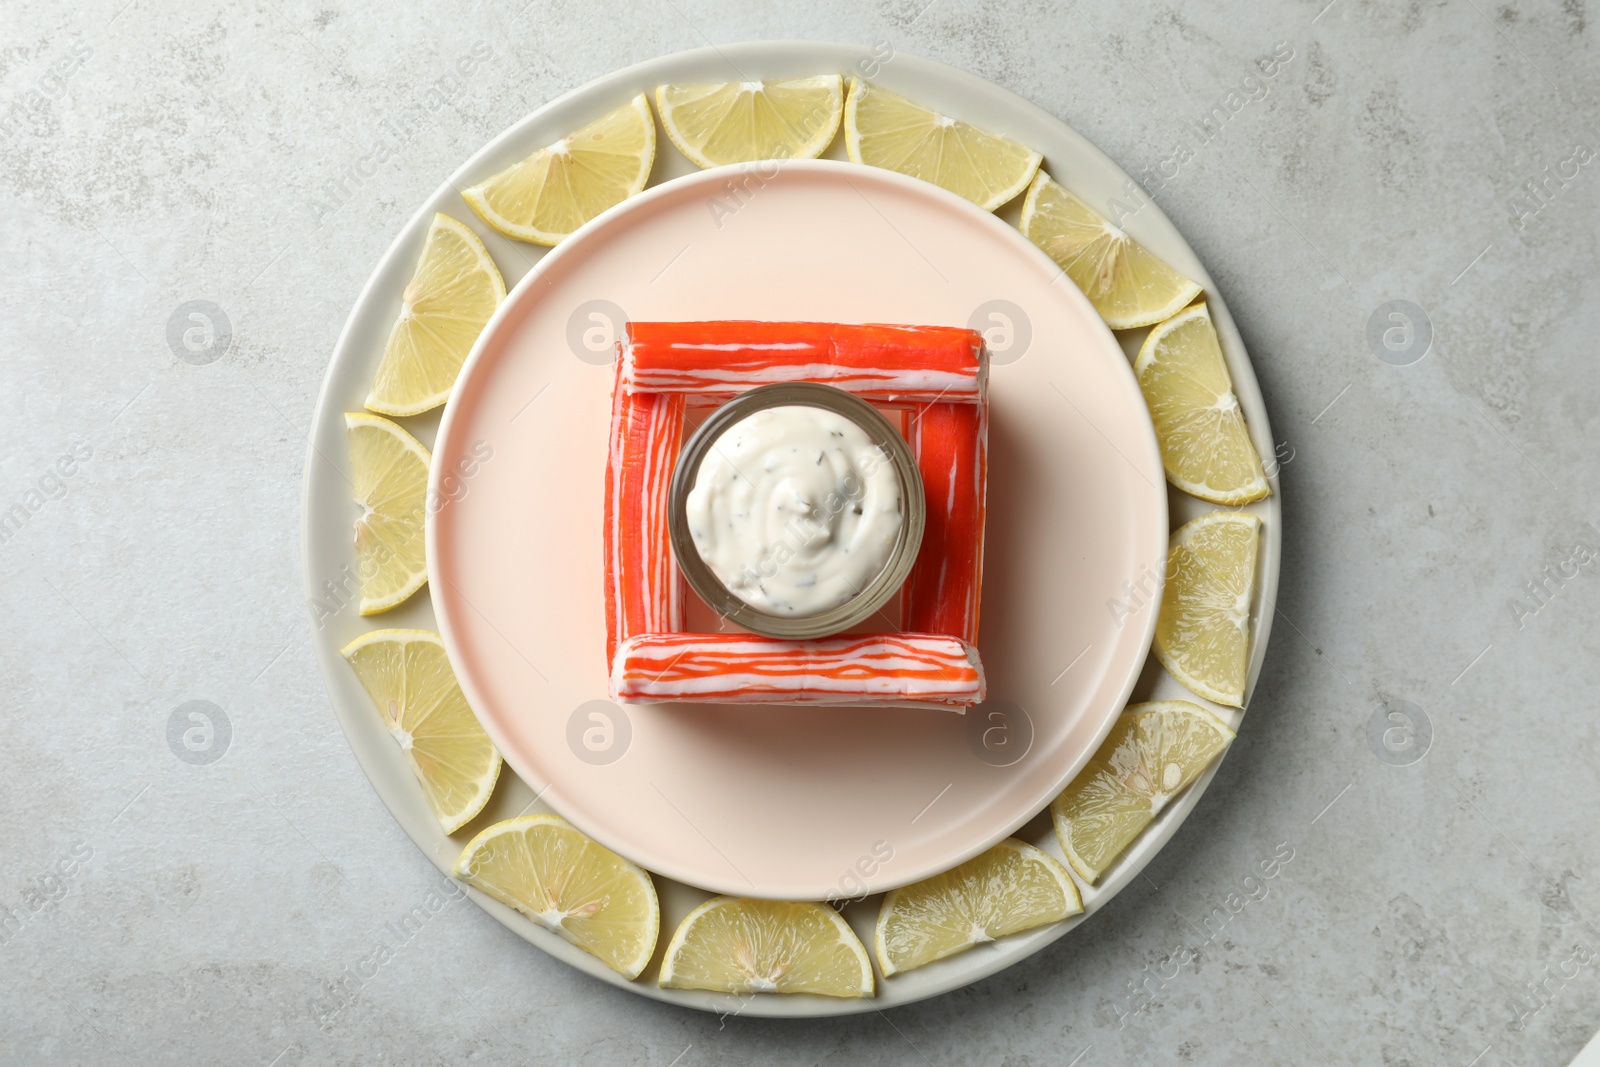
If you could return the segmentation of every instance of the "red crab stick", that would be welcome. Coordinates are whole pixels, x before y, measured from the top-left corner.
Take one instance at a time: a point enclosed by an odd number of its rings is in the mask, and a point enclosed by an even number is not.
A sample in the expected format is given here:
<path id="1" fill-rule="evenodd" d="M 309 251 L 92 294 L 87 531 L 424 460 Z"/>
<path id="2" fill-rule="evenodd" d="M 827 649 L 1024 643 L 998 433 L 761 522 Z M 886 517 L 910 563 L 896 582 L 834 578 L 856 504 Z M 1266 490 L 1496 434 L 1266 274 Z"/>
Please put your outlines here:
<path id="1" fill-rule="evenodd" d="M 667 496 L 672 470 L 680 449 L 684 420 L 685 399 L 682 395 L 633 393 L 617 388 L 613 397 L 611 448 L 607 463 L 604 523 L 604 566 L 608 664 L 619 642 L 632 634 L 679 629 L 681 605 L 668 534 Z"/>
<path id="2" fill-rule="evenodd" d="M 935 404 L 920 405 L 911 415 L 907 436 L 918 463 L 926 497 L 926 525 L 917 560 L 903 588 L 903 625 L 909 630 L 957 635 L 969 643 L 977 643 L 985 521 L 987 461 L 987 405 Z"/>
<path id="3" fill-rule="evenodd" d="M 977 653 L 967 642 L 940 634 L 881 634 L 794 641 L 743 634 L 682 634 L 644 633 L 623 641 L 612 666 L 611 695 L 618 701 L 881 705 L 920 703 L 964 707 L 982 702 L 986 684 Z"/>
<path id="4" fill-rule="evenodd" d="M 802 380 L 832 385 L 868 399 L 886 402 L 980 402 L 986 389 L 985 352 L 981 334 L 965 328 L 929 326 L 855 325 L 803 322 L 711 321 L 707 322 L 630 322 L 621 345 L 621 381 L 628 390 L 730 396 L 762 384 Z"/>

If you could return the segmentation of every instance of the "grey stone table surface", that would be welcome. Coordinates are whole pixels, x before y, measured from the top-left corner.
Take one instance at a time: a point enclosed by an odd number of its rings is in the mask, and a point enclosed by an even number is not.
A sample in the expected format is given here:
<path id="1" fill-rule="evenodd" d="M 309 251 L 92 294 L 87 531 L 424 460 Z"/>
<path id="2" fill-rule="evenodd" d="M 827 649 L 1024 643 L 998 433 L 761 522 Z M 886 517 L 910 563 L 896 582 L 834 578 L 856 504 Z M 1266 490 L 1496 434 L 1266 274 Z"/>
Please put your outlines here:
<path id="1" fill-rule="evenodd" d="M 1600 6 L 1592 0 L 1304 0 L 1059 4 L 1022 0 L 815 0 L 766 8 L 724 0 L 659 0 L 360 7 L 303 0 L 10 0 L 0 37 L 0 518 L 4 848 L 0 852 L 0 1063 L 157 1063 L 1006 1064 L 1062 1063 L 1565 1064 L 1600 1024 L 1600 836 L 1594 832 L 1600 675 L 1600 352 Z M 727 1020 L 648 1002 L 570 972 L 468 905 L 452 905 L 402 942 L 391 924 L 443 883 L 379 803 L 340 734 L 313 661 L 299 565 L 298 500 L 312 403 L 338 331 L 367 274 L 412 209 L 471 151 L 542 102 L 620 66 L 681 49 L 761 37 L 883 42 L 990 77 L 1074 125 L 1142 181 L 1209 264 L 1252 350 L 1283 460 L 1286 554 L 1274 641 L 1239 740 L 1195 814 L 1138 883 L 1082 928 L 1019 967 L 935 1002 L 836 1022 Z M 223 709 L 216 762 L 185 762 L 168 737 L 174 709 L 197 699 Z M 379 941 L 395 955 L 331 1021 L 318 1016 L 317 1000 Z M 221 308 L 214 362 L 178 359 L 189 300 Z M 492 54 L 469 79 L 439 82 L 480 41 Z M 353 166 L 380 139 L 395 145 L 385 164 L 352 180 Z M 1280 848 L 1294 856 L 1271 883 L 1244 880 Z M 1285 47 L 1293 56 L 1269 79 L 1254 62 Z"/>

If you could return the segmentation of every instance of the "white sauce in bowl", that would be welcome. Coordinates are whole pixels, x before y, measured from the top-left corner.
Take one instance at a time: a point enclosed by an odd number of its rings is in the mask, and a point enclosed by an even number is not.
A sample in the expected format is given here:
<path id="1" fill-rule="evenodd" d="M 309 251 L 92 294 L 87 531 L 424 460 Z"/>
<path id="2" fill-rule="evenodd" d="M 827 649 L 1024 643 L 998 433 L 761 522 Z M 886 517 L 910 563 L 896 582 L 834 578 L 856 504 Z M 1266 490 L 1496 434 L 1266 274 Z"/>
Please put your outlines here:
<path id="1" fill-rule="evenodd" d="M 855 598 L 885 569 L 892 557 L 905 519 L 900 484 L 888 455 L 855 423 L 833 411 L 793 404 L 761 410 L 727 427 L 702 460 L 684 507 L 690 534 L 701 559 L 729 591 L 751 606 L 772 613 L 801 617 L 819 614 Z"/>

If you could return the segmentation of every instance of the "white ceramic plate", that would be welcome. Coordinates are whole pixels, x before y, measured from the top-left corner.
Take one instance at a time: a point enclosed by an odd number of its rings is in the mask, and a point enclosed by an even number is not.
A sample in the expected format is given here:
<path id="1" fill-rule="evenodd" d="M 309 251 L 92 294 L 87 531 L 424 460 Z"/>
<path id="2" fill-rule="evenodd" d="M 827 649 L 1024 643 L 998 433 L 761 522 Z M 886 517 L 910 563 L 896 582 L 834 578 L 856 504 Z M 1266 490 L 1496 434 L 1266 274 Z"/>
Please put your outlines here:
<path id="1" fill-rule="evenodd" d="M 480 224 L 456 192 L 632 96 L 664 82 L 742 80 L 837 71 L 874 75 L 879 83 L 948 113 L 1031 144 L 1044 153 L 1049 173 L 1094 205 L 1125 194 L 1126 174 L 1058 120 L 991 84 L 931 62 L 899 54 L 888 61 L 864 47 L 810 43 L 765 43 L 704 50 L 662 58 L 600 80 L 540 109 L 475 155 L 421 208 L 396 239 L 357 302 L 334 354 L 315 416 L 304 491 L 304 545 L 308 593 L 324 606 L 312 609 L 317 651 L 339 719 L 362 766 L 403 827 L 441 870 L 447 870 L 469 835 L 489 822 L 528 810 L 548 810 L 524 783 L 507 774 L 485 814 L 451 839 L 443 834 L 423 801 L 408 768 L 337 650 L 360 632 L 387 626 L 437 627 L 427 593 L 389 614 L 362 620 L 339 590 L 355 567 L 349 532 L 357 510 L 350 499 L 342 411 L 359 409 L 433 212 L 444 211 L 478 230 L 511 284 L 538 262 L 543 251 L 497 237 Z M 1137 874 L 1193 808 L 1210 779 L 1209 773 L 1172 805 L 1085 898 L 1086 916 L 992 944 L 881 982 L 873 1002 L 778 996 L 738 997 L 658 989 L 652 966 L 639 981 L 628 983 L 582 952 L 511 911 L 474 893 L 479 904 L 538 946 L 591 974 L 642 994 L 707 1010 L 759 1015 L 824 1015 L 862 1011 L 920 999 L 969 983 L 1023 958 L 1081 922 Z M 1124 222 L 1129 233 L 1204 286 L 1241 402 L 1262 456 L 1274 454 L 1267 418 L 1247 356 L 1223 301 L 1193 253 L 1153 203 Z M 807 871 L 780 871 L 766 888 L 856 890 L 847 872 L 854 868 L 862 886 L 885 887 L 958 862 L 1025 816 L 1011 812 L 960 842 L 941 866 L 926 857 L 896 869 L 873 860 L 875 837 L 865 836 L 852 861 L 820 881 Z M 1264 523 L 1250 679 L 1256 679 L 1270 629 L 1282 535 L 1276 496 L 1252 507 Z M 1111 720 L 1089 701 L 1076 712 L 1078 742 L 1051 753 L 1063 778 L 1089 755 L 1081 738 L 1102 736 Z M 660 877 L 664 944 L 679 921 L 706 893 Z M 1150 659 L 1134 684 L 1130 699 L 1192 698 Z M 662 137 L 652 184 L 695 171 Z M 846 907 L 845 916 L 869 944 L 879 898 L 872 896 Z M 1211 505 L 1169 492 L 1170 526 L 1214 509 Z M 1016 834 L 1061 856 L 1045 816 L 1028 820 Z M 525 750 L 510 762 L 540 784 L 552 784 Z M 625 853 L 621 823 L 585 826 Z M 909 184 L 893 176 L 857 171 L 874 188 L 888 191 Z M 1113 696 L 1130 682 L 1102 663 L 1096 670 Z M 406 420 L 406 425 L 431 446 L 436 417 Z M 1126 624 L 1147 644 L 1150 609 Z M 700 883 L 750 892 L 742 875 L 735 884 L 701 876 Z M 655 865 L 688 874 L 692 867 L 660 855 Z M 1047 803 L 1046 772 L 1037 771 L 1032 789 Z M 1135 352 L 1142 330 L 1119 336 L 1125 351 Z M 572 371 L 603 369 L 583 366 L 569 351 L 558 353 Z M 1077 647 L 1060 650 L 1052 676 L 1075 656 Z M 493 484 L 475 478 L 461 504 Z M 1240 713 L 1213 707 L 1236 727 Z M 926 314 L 900 317 L 914 321 L 946 321 Z M 895 319 L 894 315 L 863 314 L 836 317 Z M 1010 370 L 1042 358 L 1036 350 Z M 1065 676 L 1095 663 L 1092 654 Z M 634 317 L 684 317 L 654 311 Z M 842 156 L 842 137 L 827 154 Z M 585 825 L 582 812 L 562 810 Z M 776 317 L 758 309 L 747 317 Z M 1015 204 L 1000 214 L 1014 220 Z"/>

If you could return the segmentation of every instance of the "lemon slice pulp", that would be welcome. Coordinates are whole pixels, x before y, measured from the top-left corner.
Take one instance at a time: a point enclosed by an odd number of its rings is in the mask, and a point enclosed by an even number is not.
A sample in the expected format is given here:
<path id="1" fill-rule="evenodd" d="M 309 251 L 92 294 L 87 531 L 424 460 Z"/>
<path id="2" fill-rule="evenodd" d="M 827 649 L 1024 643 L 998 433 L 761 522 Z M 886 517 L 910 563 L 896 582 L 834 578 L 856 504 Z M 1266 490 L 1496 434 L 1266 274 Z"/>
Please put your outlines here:
<path id="1" fill-rule="evenodd" d="M 815 903 L 793 903 L 718 896 L 698 906 L 680 925 L 666 948 L 659 984 L 669 988 L 702 989 L 743 994 L 756 992 L 809 993 L 845 998 L 872 996 L 876 984 L 865 948 L 843 919 L 831 908 Z"/>
<path id="2" fill-rule="evenodd" d="M 483 328 L 506 293 L 503 278 L 482 242 L 468 227 L 446 215 L 436 213 L 415 272 L 403 294 L 401 312 L 391 331 L 365 405 L 371 410 L 394 416 L 411 416 L 441 405 L 448 397 L 462 365 Z"/>
<path id="3" fill-rule="evenodd" d="M 702 168 L 768 159 L 815 158 L 825 150 L 837 131 L 843 109 L 842 79 L 836 74 L 803 79 L 709 84 L 662 85 L 656 89 L 656 104 L 665 132 L 682 153 Z"/>
<path id="4" fill-rule="evenodd" d="M 1158 659 L 1183 685 L 1202 697 L 1229 706 L 1242 707 L 1248 665 L 1251 609 L 1261 520 L 1243 512 L 1214 512 L 1191 521 L 1173 534 L 1153 647 Z"/>
<path id="5" fill-rule="evenodd" d="M 1043 158 L 1029 147 L 932 111 L 894 93 L 857 78 L 851 78 L 844 119 L 847 152 L 851 161 L 892 170 L 941 186 L 989 210 L 1000 207 L 1027 187 Z"/>
<path id="6" fill-rule="evenodd" d="M 506 237 L 551 246 L 605 210 L 644 189 L 655 156 L 655 126 L 647 100 L 642 93 L 625 104 L 461 193 L 466 201 L 487 224 Z"/>
<path id="7" fill-rule="evenodd" d="M 593 955 L 629 979 L 637 978 L 652 957 L 659 932 L 659 904 L 649 873 L 579 832 L 559 816 L 544 814 L 512 819 L 489 826 L 466 845 L 453 870 L 454 876 L 525 915 Z"/>
<path id="8" fill-rule="evenodd" d="M 1091 885 L 1161 811 L 1171 798 L 1196 779 L 1235 736 L 1214 714 L 1189 701 L 1166 701 L 1132 705 L 1125 710 L 1092 760 L 1052 804 L 1051 811 L 1058 838 L 1073 869 Z"/>
<path id="9" fill-rule="evenodd" d="M 364 508 L 355 525 L 361 615 L 372 615 L 392 608 L 412 596 L 427 580 L 424 537 L 427 486 L 430 454 L 415 438 L 390 420 L 363 412 L 350 412 L 345 415 L 350 452 L 354 500 Z"/>
<path id="10" fill-rule="evenodd" d="M 459 688 L 438 634 L 423 630 L 387 629 L 364 634 L 341 650 L 382 715 L 389 730 L 406 755 L 428 801 L 446 832 L 453 833 L 481 811 L 493 790 L 501 765 L 500 756 L 476 719 Z"/>
<path id="11" fill-rule="evenodd" d="M 1024 203 L 1019 229 L 1034 243 L 1044 250 L 1086 295 L 1107 324 L 1114 329 L 1128 329 L 1157 323 L 1182 309 L 1200 293 L 1200 286 L 1161 261 L 1112 223 L 1041 171 L 1033 180 Z"/>
<path id="12" fill-rule="evenodd" d="M 1236 397 L 1207 306 L 1201 302 L 1152 329 L 1133 364 L 1158 434 L 1167 478 L 1179 489 L 1213 503 L 1237 506 L 1265 498 L 1271 491 Z"/>
<path id="13" fill-rule="evenodd" d="M 984 853 L 944 873 L 887 893 L 881 906 L 875 934 L 876 955 L 885 977 L 918 967 L 985 942 L 1067 918 L 1083 911 L 1079 892 L 1062 865 L 1040 849 L 1015 839 L 1007 839 Z"/>

